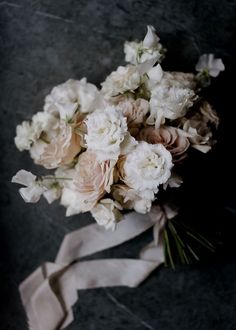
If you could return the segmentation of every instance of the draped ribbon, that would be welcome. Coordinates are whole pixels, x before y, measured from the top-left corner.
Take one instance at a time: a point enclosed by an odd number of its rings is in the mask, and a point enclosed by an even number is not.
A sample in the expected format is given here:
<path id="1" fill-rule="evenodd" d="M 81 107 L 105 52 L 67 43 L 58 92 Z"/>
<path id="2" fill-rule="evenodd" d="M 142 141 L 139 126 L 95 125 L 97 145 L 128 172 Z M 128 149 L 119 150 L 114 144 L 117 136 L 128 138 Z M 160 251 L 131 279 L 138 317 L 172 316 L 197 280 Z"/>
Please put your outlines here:
<path id="1" fill-rule="evenodd" d="M 81 289 L 89 289 L 103 287 L 122 286 L 135 287 L 148 277 L 151 272 L 161 264 L 164 260 L 162 233 L 168 215 L 160 207 L 156 207 L 154 212 L 147 215 L 138 214 L 133 212 L 125 215 L 123 220 L 119 224 L 114 232 L 108 232 L 102 227 L 95 224 L 89 225 L 66 235 L 62 243 L 54 263 L 47 262 L 38 268 L 27 278 L 20 284 L 20 290 L 21 298 L 27 315 L 30 330 L 56 330 L 63 329 L 73 321 L 72 307 L 78 299 L 77 291 Z M 80 259 L 98 252 L 121 244 L 136 237 L 153 226 L 154 240 L 142 249 L 138 258 L 132 259 L 102 259 L 86 261 L 81 261 Z"/>

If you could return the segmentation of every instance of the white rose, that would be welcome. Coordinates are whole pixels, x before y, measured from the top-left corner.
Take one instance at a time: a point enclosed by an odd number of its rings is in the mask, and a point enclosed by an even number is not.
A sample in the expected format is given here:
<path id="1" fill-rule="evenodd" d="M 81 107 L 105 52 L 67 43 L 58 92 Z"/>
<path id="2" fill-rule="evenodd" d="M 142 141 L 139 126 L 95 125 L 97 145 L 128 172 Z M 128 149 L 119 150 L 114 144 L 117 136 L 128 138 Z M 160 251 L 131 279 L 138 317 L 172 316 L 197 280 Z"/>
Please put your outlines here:
<path id="1" fill-rule="evenodd" d="M 92 216 L 93 216 L 99 225 L 103 226 L 107 229 L 115 230 L 117 224 L 121 219 L 122 216 L 119 210 L 122 210 L 122 207 L 116 202 L 110 199 L 102 199 L 91 211 Z"/>
<path id="2" fill-rule="evenodd" d="M 125 137 L 127 133 L 127 126 L 126 119 L 119 110 L 118 110 L 113 106 L 108 106 L 102 111 L 98 110 L 91 114 L 87 116 L 86 123 L 87 129 L 87 133 L 85 136 L 85 140 L 88 148 L 97 154 L 99 161 L 111 159 L 117 160 L 120 153 L 120 148 L 121 144 Z"/>
<path id="3" fill-rule="evenodd" d="M 133 91 L 138 88 L 141 83 L 141 78 L 136 66 L 131 65 L 127 65 L 126 67 L 122 66 L 119 66 L 117 70 L 111 73 L 101 85 L 102 85 L 102 92 L 103 92 L 105 96 L 109 97 L 118 96 L 116 95 L 122 94 L 128 91 Z"/>
<path id="4" fill-rule="evenodd" d="M 44 110 L 55 115 L 59 115 L 61 119 L 68 119 L 72 118 L 76 110 L 78 110 L 82 113 L 92 112 L 96 103 L 100 103 L 101 99 L 101 96 L 96 86 L 92 84 L 87 82 L 86 77 L 80 80 L 76 80 L 70 79 L 64 83 L 57 86 L 53 88 L 50 94 L 46 96 L 45 101 Z"/>
<path id="5" fill-rule="evenodd" d="M 16 136 L 14 140 L 15 142 L 16 147 L 21 151 L 26 150 L 30 150 L 32 144 L 35 138 L 34 132 L 32 128 L 30 123 L 28 121 L 24 121 L 24 122 L 16 127 Z"/>
<path id="6" fill-rule="evenodd" d="M 135 190 L 140 197 L 150 200 L 154 200 L 154 195 L 158 190 L 158 186 L 165 183 L 169 178 L 171 174 L 172 162 L 172 157 L 170 153 L 164 146 L 160 144 L 156 144 L 152 145 L 145 142 L 139 142 L 136 148 L 129 154 L 128 154 L 123 162 L 123 168 L 120 172 L 122 177 L 121 178 L 126 184 L 126 185 Z"/>

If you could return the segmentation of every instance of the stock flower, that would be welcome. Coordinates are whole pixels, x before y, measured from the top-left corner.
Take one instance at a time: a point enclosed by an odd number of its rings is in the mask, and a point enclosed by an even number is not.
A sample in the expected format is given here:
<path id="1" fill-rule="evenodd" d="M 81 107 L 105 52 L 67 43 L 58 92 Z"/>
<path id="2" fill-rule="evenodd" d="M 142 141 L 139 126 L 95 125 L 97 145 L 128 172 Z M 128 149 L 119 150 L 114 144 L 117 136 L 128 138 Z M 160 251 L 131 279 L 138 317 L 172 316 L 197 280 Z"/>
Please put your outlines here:
<path id="1" fill-rule="evenodd" d="M 147 127 L 141 130 L 139 133 L 138 139 L 142 141 L 146 141 L 147 143 L 156 144 L 160 143 L 164 145 L 167 150 L 172 154 L 173 161 L 177 161 L 182 159 L 186 154 L 186 152 L 190 144 L 187 137 L 186 133 L 180 129 L 170 126 L 162 126 L 157 129 L 154 127 Z"/>
<path id="2" fill-rule="evenodd" d="M 80 80 L 76 80 L 70 79 L 64 83 L 57 86 L 53 88 L 51 92 L 45 99 L 44 111 L 52 114 L 57 115 L 62 119 L 67 120 L 71 119 L 78 109 L 81 113 L 88 113 L 93 111 L 95 105 L 101 101 L 101 96 L 96 86 L 92 84 L 87 82 L 86 77 Z"/>
<path id="3" fill-rule="evenodd" d="M 116 160 L 120 154 L 120 150 L 121 144 L 125 137 L 127 133 L 127 124 L 126 119 L 119 110 L 118 110 L 113 106 L 108 106 L 102 111 L 96 111 L 91 114 L 87 116 L 86 123 L 87 129 L 87 133 L 85 137 L 86 144 L 88 149 L 96 153 L 99 161 L 110 159 Z"/>
<path id="4" fill-rule="evenodd" d="M 201 55 L 195 68 L 196 68 L 196 71 L 201 72 L 207 72 L 210 76 L 215 77 L 217 77 L 218 76 L 220 72 L 225 70 L 225 67 L 221 59 L 220 58 L 218 59 L 214 57 L 214 54 L 204 54 L 202 55 Z"/>
<path id="5" fill-rule="evenodd" d="M 190 88 L 186 86 L 186 82 L 182 82 L 180 79 L 176 79 L 172 75 L 168 75 L 164 74 L 159 84 L 157 84 L 151 93 L 150 106 L 150 115 L 147 120 L 147 124 L 154 125 L 158 128 L 162 124 L 164 123 L 166 118 L 172 120 L 182 117 L 186 114 L 187 110 L 192 106 L 194 101 L 196 97 L 195 92 Z"/>
<path id="6" fill-rule="evenodd" d="M 103 199 L 99 201 L 93 209 L 91 209 L 91 213 L 99 225 L 103 226 L 107 229 L 115 230 L 117 223 L 121 220 L 122 216 L 120 212 L 121 209 L 122 211 L 122 207 L 116 202 L 111 199 L 107 198 L 108 199 Z"/>
<path id="7" fill-rule="evenodd" d="M 116 71 L 112 72 L 101 85 L 102 85 L 102 92 L 105 96 L 106 97 L 113 97 L 126 92 L 129 91 L 133 92 L 134 90 L 138 88 L 141 83 L 141 78 L 136 66 L 132 65 L 128 65 L 126 66 L 119 66 Z"/>
<path id="8" fill-rule="evenodd" d="M 172 158 L 170 152 L 161 144 L 156 144 L 152 145 L 142 141 L 138 144 L 136 148 L 127 155 L 121 164 L 122 168 L 120 171 L 122 180 L 126 185 L 135 190 L 140 197 L 150 200 L 154 200 L 154 194 L 157 193 L 159 185 L 165 183 L 169 178 L 171 173 L 170 171 L 172 167 Z"/>
<path id="9" fill-rule="evenodd" d="M 34 132 L 29 122 L 27 121 L 23 121 L 22 124 L 16 126 L 16 137 L 14 138 L 15 144 L 19 151 L 28 150 L 30 150 L 32 144 L 35 138 Z"/>

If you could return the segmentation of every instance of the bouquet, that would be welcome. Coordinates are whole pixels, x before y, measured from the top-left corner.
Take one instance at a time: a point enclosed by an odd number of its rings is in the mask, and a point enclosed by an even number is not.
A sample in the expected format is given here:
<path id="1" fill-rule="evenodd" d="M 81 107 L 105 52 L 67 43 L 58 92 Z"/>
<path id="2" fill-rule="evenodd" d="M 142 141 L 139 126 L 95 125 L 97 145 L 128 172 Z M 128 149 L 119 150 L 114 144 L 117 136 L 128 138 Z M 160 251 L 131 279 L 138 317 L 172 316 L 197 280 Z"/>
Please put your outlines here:
<path id="1" fill-rule="evenodd" d="M 112 231 L 105 234 L 116 236 L 123 221 L 132 223 L 134 233 L 140 224 L 139 219 L 145 222 L 146 216 L 140 218 L 138 214 L 149 215 L 156 230 L 153 246 L 160 244 L 162 236 L 166 262 L 174 267 L 173 251 L 177 253 L 180 262 L 189 263 L 199 258 L 193 247 L 194 242 L 211 250 L 214 248 L 210 242 L 198 233 L 194 233 L 175 219 L 177 211 L 167 203 L 169 190 L 178 188 L 182 184 L 181 167 L 192 148 L 206 154 L 215 143 L 214 134 L 220 120 L 212 107 L 201 95 L 201 90 L 209 85 L 212 77 L 216 77 L 224 68 L 222 60 L 215 58 L 213 54 L 203 54 L 196 65 L 196 74 L 190 73 L 164 71 L 161 65 L 167 51 L 162 45 L 153 26 L 147 26 L 147 33 L 141 42 L 125 42 L 124 49 L 126 65 L 120 66 L 108 76 L 99 88 L 83 79 L 79 80 L 70 79 L 64 83 L 54 87 L 46 97 L 43 111 L 36 113 L 30 122 L 25 121 L 17 127 L 15 143 L 19 151 L 28 150 L 35 163 L 51 171 L 42 176 L 38 176 L 22 169 L 13 177 L 12 182 L 24 185 L 19 191 L 25 202 L 36 203 L 43 195 L 49 204 L 58 199 L 66 209 L 66 217 L 89 211 L 98 225 Z M 137 220 L 130 219 L 128 211 L 135 211 Z"/>
<path id="2" fill-rule="evenodd" d="M 70 80 L 53 88 L 45 100 L 44 111 L 35 114 L 31 122 L 25 121 L 17 127 L 15 143 L 19 151 L 28 150 L 35 163 L 47 169 L 56 169 L 53 174 L 38 177 L 24 170 L 19 171 L 11 181 L 27 186 L 19 190 L 25 202 L 37 202 L 42 194 L 50 204 L 57 199 L 66 207 L 66 217 L 89 210 L 99 225 L 114 230 L 122 217 L 122 213 L 127 210 L 134 210 L 139 213 L 149 213 L 154 202 L 158 202 L 159 196 L 165 190 L 180 187 L 182 180 L 177 171 L 187 156 L 190 148 L 194 148 L 201 152 L 207 153 L 214 143 L 213 133 L 219 122 L 218 116 L 209 103 L 201 97 L 201 87 L 209 84 L 211 76 L 215 78 L 224 68 L 222 61 L 211 54 L 201 56 L 196 66 L 197 74 L 178 72 L 164 72 L 160 64 L 166 52 L 152 26 L 148 26 L 147 34 L 142 42 L 125 42 L 124 47 L 126 66 L 120 66 L 105 79 L 100 90 L 84 78 L 80 80 Z"/>

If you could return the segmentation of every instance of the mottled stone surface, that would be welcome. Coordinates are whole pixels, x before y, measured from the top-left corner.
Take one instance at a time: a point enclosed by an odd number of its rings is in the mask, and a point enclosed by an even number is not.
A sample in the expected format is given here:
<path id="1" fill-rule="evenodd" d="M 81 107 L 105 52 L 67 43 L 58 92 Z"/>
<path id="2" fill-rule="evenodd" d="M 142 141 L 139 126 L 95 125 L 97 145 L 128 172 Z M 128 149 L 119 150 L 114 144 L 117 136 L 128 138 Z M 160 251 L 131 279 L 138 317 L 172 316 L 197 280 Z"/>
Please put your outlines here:
<path id="1" fill-rule="evenodd" d="M 14 0 L 0 2 L 0 52 L 1 166 L 0 275 L 0 312 L 0 330 L 24 330 L 28 328 L 18 291 L 18 285 L 24 278 L 45 260 L 53 261 L 62 239 L 66 233 L 91 221 L 88 215 L 65 218 L 63 208 L 56 203 L 49 207 L 44 200 L 36 205 L 26 205 L 19 196 L 16 185 L 10 184 L 11 176 L 20 168 L 37 171 L 28 154 L 18 152 L 13 143 L 16 125 L 42 108 L 44 98 L 53 86 L 70 78 L 80 78 L 87 75 L 89 81 L 99 84 L 111 70 L 123 61 L 122 45 L 125 40 L 134 38 L 141 39 L 145 32 L 145 24 L 152 24 L 156 27 L 164 45 L 168 48 L 167 58 L 163 64 L 165 69 L 192 71 L 200 53 L 213 52 L 223 58 L 227 69 L 206 93 L 222 118 L 219 134 L 219 144 L 208 156 L 194 154 L 187 168 L 186 182 L 179 194 L 180 203 L 185 206 L 182 215 L 212 229 L 225 244 L 207 265 L 180 267 L 175 271 L 163 267 L 156 271 L 137 289 L 120 288 L 98 289 L 80 293 L 80 300 L 74 308 L 75 320 L 67 330 L 110 330 L 127 329 L 131 330 L 152 329 L 165 330 L 178 329 L 185 330 L 236 329 L 236 252 L 235 233 L 236 226 L 235 163 L 232 155 L 235 151 L 235 124 L 233 117 L 235 110 L 235 52 L 236 2 L 232 0 L 185 1 L 181 0 L 56 0 Z M 105 256 L 134 256 L 150 237 L 148 232 L 134 241 L 100 255 Z"/>

